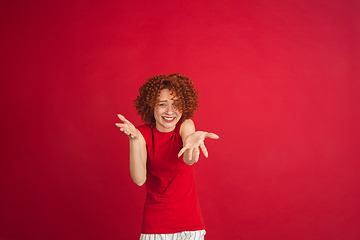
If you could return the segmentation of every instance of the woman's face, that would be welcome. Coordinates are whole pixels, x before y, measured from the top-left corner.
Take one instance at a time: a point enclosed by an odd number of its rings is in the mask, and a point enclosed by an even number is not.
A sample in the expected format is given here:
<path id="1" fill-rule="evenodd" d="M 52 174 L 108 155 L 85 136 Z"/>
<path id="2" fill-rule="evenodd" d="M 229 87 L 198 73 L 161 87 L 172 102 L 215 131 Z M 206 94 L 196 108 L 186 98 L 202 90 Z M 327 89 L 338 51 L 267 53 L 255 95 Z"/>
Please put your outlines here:
<path id="1" fill-rule="evenodd" d="M 181 119 L 182 113 L 175 109 L 174 101 L 178 99 L 170 94 L 171 92 L 167 89 L 162 89 L 158 98 L 158 101 L 156 107 L 155 105 L 154 113 L 154 117 L 156 121 L 156 127 L 158 131 L 163 132 L 169 132 L 175 129 L 176 125 L 179 121 Z"/>

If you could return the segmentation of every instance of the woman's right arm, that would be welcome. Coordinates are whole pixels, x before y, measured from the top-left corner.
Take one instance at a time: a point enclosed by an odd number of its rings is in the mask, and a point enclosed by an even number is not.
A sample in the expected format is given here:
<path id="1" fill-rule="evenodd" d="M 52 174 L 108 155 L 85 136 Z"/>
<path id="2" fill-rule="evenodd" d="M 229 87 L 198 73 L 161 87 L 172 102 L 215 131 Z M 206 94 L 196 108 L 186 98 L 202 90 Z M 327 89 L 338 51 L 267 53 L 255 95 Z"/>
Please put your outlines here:
<path id="1" fill-rule="evenodd" d="M 123 132 L 129 137 L 130 153 L 130 173 L 133 180 L 137 185 L 141 186 L 145 183 L 146 179 L 146 165 L 147 157 L 146 144 L 145 140 L 143 136 L 138 129 L 135 128 L 133 124 L 129 121 L 122 115 L 118 113 L 118 117 L 123 122 L 114 124 Z"/>

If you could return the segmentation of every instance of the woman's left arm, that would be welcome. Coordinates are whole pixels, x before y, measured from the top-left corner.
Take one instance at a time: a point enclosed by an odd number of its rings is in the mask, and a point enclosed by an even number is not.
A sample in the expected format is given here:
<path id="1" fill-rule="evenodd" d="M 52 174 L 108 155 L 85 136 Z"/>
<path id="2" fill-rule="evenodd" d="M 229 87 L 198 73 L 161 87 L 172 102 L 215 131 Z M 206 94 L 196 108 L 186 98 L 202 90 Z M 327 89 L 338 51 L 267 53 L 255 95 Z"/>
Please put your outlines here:
<path id="1" fill-rule="evenodd" d="M 206 158 L 208 157 L 208 152 L 205 146 L 204 142 L 205 138 L 217 139 L 220 137 L 213 133 L 206 132 L 202 131 L 195 131 L 195 127 L 194 122 L 190 119 L 186 119 L 183 123 L 180 128 L 180 135 L 183 141 L 183 148 L 179 151 L 178 158 L 183 154 L 183 159 L 186 164 L 191 165 L 199 160 L 200 148 Z"/>

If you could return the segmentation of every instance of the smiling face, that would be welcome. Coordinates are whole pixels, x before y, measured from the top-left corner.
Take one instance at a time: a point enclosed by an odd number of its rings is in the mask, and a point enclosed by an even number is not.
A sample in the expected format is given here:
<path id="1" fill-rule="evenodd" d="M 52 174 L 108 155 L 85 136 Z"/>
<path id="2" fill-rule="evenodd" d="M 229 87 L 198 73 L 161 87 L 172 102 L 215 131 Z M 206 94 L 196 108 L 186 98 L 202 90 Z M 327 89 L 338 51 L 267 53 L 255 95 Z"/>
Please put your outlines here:
<path id="1" fill-rule="evenodd" d="M 154 117 L 156 121 L 156 127 L 158 131 L 163 132 L 169 132 L 175 129 L 176 125 L 179 121 L 181 119 L 182 113 L 178 111 L 175 107 L 175 103 L 177 99 L 176 97 L 172 96 L 170 90 L 166 89 L 162 89 L 158 98 L 158 102 L 154 110 Z"/>

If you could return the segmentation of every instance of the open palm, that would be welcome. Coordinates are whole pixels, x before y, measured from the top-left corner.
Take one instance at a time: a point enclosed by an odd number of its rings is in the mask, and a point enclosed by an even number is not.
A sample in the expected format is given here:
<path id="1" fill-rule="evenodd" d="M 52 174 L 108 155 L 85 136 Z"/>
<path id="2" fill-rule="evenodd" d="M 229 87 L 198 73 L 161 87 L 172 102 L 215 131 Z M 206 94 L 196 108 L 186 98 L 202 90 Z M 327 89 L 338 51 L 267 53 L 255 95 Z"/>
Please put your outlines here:
<path id="1" fill-rule="evenodd" d="M 199 147 L 203 153 L 205 157 L 208 157 L 208 152 L 204 143 L 205 138 L 217 139 L 220 137 L 214 133 L 210 133 L 202 131 L 197 131 L 193 133 L 186 137 L 183 148 L 179 151 L 178 157 L 180 157 L 187 150 L 189 150 L 189 160 L 191 161 L 193 157 L 193 153 L 194 155 L 194 160 L 197 162 L 199 158 L 200 152 Z"/>

